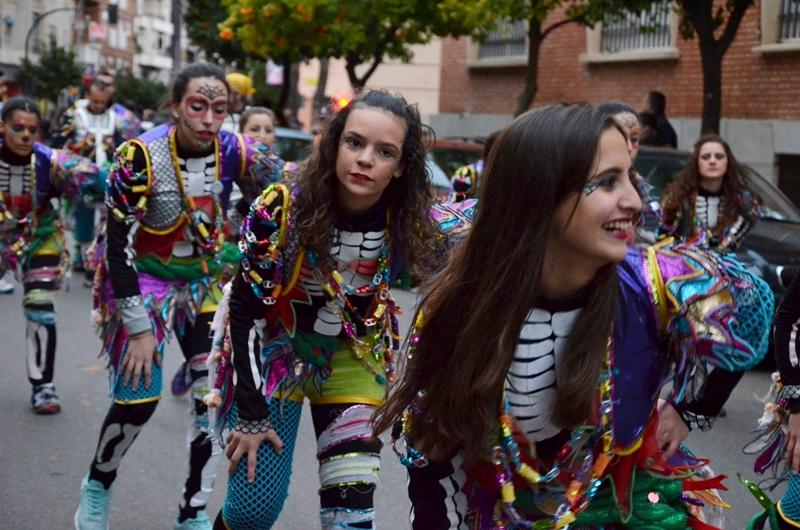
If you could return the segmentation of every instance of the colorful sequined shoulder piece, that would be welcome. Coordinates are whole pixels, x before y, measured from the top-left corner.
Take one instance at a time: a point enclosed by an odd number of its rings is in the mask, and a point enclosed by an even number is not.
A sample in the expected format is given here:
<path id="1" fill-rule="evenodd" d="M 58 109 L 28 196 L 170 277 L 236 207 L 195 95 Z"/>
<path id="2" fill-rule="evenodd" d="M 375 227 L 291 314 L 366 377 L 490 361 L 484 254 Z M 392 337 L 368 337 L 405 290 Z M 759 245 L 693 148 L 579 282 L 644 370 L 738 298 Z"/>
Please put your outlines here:
<path id="1" fill-rule="evenodd" d="M 674 385 L 674 399 L 681 402 L 688 394 L 694 400 L 701 389 L 695 387 L 694 382 L 702 379 L 696 373 L 704 373 L 706 364 L 732 371 L 742 371 L 753 367 L 765 356 L 768 347 L 770 324 L 774 308 L 774 295 L 766 283 L 751 273 L 731 254 L 720 254 L 684 243 L 672 243 L 668 245 L 660 245 L 648 252 L 644 273 L 651 284 L 662 284 L 667 322 L 661 324 L 667 333 L 670 350 L 679 360 L 676 370 Z"/>
<path id="2" fill-rule="evenodd" d="M 102 180 L 105 176 L 100 170 L 97 165 L 87 158 L 64 150 L 59 149 L 53 151 L 52 162 L 52 178 L 54 185 L 61 191 L 61 195 L 73 201 L 79 198 L 86 197 L 93 197 L 102 193 L 104 186 Z"/>
<path id="3" fill-rule="evenodd" d="M 251 184 L 257 187 L 257 191 L 261 191 L 269 184 L 279 182 L 284 162 L 271 150 L 266 145 L 247 135 L 237 135 L 238 142 L 241 150 L 240 154 L 243 162 L 240 177 L 240 184 Z"/>
<path id="4" fill-rule="evenodd" d="M 148 152 L 144 145 L 139 140 L 131 140 L 124 143 L 117 149 L 108 179 L 108 189 L 106 197 L 106 205 L 117 220 L 130 224 L 142 219 L 146 211 L 146 196 L 150 189 L 152 182 L 149 169 L 150 163 Z M 134 170 L 134 160 L 137 149 L 143 152 L 146 162 L 146 168 L 139 171 Z"/>
<path id="5" fill-rule="evenodd" d="M 292 193 L 285 184 L 271 184 L 252 202 L 248 216 L 242 222 L 240 245 L 242 277 L 250 286 L 257 298 L 267 305 L 273 305 L 281 293 L 286 279 L 283 269 L 284 265 L 292 267 L 294 262 L 284 263 L 283 254 L 284 249 L 289 246 L 289 233 L 292 229 L 291 208 Z"/>
<path id="6" fill-rule="evenodd" d="M 111 111 L 115 114 L 117 132 L 123 140 L 129 140 L 135 138 L 143 132 L 141 122 L 135 113 L 118 103 L 114 103 L 111 108 Z"/>
<path id="7" fill-rule="evenodd" d="M 459 202 L 447 201 L 434 204 L 429 213 L 432 219 L 439 229 L 439 235 L 441 247 L 436 249 L 438 251 L 443 249 L 447 250 L 452 248 L 465 238 L 471 226 L 475 216 L 478 203 L 478 199 L 469 199 Z"/>

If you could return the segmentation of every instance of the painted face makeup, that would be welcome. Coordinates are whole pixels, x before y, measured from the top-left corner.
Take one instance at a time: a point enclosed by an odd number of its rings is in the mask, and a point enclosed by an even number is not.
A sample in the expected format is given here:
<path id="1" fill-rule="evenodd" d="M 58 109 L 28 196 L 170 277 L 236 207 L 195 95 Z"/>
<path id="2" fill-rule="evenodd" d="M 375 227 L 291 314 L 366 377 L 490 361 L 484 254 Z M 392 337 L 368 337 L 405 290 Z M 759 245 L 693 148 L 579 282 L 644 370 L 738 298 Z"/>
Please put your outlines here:
<path id="1" fill-rule="evenodd" d="M 182 149 L 197 154 L 208 152 L 211 148 L 216 137 L 227 114 L 228 106 L 228 94 L 223 82 L 213 77 L 203 77 L 190 80 L 181 102 L 172 102 L 172 111 L 177 123 L 177 140 Z"/>
<path id="2" fill-rule="evenodd" d="M 611 262 L 619 262 L 625 258 L 628 243 L 632 242 L 637 215 L 641 208 L 641 200 L 630 179 L 631 162 L 625 138 L 615 129 L 609 129 L 602 134 L 598 150 L 596 166 L 593 173 L 584 186 L 581 194 L 567 200 L 558 207 L 555 217 L 556 230 L 552 242 L 552 249 L 564 257 L 565 263 L 575 259 L 599 267 Z"/>
<path id="3" fill-rule="evenodd" d="M 4 142 L 7 148 L 14 154 L 20 156 L 28 156 L 31 152 L 39 130 L 39 119 L 35 113 L 26 112 L 18 110 L 12 113 L 9 121 L 5 123 Z"/>

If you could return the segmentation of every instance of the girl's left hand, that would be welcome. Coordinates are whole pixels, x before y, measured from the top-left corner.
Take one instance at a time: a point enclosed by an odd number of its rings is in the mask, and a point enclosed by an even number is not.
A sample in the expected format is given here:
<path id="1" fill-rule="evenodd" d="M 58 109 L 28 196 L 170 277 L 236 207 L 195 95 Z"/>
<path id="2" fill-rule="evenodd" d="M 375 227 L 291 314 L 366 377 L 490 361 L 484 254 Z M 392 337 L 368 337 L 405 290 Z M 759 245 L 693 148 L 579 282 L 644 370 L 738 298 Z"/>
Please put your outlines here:
<path id="1" fill-rule="evenodd" d="M 688 435 L 689 429 L 677 411 L 669 402 L 659 399 L 657 407 L 658 418 L 659 422 L 656 434 L 656 439 L 662 451 L 664 458 L 668 460 L 676 451 L 679 445 Z"/>

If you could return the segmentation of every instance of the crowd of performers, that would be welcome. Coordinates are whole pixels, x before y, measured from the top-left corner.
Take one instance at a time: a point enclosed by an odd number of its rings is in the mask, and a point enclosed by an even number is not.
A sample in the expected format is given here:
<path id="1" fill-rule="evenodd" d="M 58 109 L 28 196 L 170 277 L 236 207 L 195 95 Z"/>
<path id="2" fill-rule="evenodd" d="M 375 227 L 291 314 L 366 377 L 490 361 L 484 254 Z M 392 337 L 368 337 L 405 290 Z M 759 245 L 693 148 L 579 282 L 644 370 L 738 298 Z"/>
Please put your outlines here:
<path id="1" fill-rule="evenodd" d="M 0 157 L 0 266 L 14 271 L 23 286 L 33 412 L 50 415 L 61 408 L 52 380 L 57 338 L 54 296 L 70 266 L 60 215 L 76 216 L 73 267 L 92 271 L 93 317 L 109 367 L 111 400 L 82 487 L 74 524 L 78 530 L 106 529 L 113 488 L 122 459 L 156 409 L 162 394 L 164 346 L 174 337 L 185 359 L 171 386 L 174 394 L 190 392 L 191 425 L 186 436 L 189 463 L 174 529 L 269 529 L 277 522 L 287 495 L 297 437 L 303 401 L 309 401 L 317 448 L 321 527 L 328 529 L 374 529 L 382 432 L 390 432 L 394 450 L 408 469 L 412 529 L 724 529 L 723 478 L 682 443 L 691 429 L 709 430 L 742 373 L 759 362 L 769 346 L 775 298 L 766 284 L 743 267 L 732 252 L 757 220 L 760 200 L 747 190 L 730 147 L 719 136 L 703 136 L 660 204 L 652 202 L 646 180 L 632 170 L 642 129 L 636 111 L 622 103 L 559 105 L 530 110 L 490 137 L 482 161 L 455 173 L 452 197 L 436 203 L 425 171 L 425 128 L 414 105 L 385 91 L 366 91 L 327 119 L 311 157 L 290 171 L 273 150 L 275 117 L 267 108 L 246 108 L 236 96 L 253 90 L 247 79 L 198 62 L 177 73 L 168 102 L 173 121 L 144 131 L 133 114 L 111 101 L 114 79 L 95 78 L 86 96 L 65 114 L 60 150 L 36 142 L 39 111 L 26 97 L 14 97 L 3 106 Z M 800 364 L 797 353 L 800 280 L 796 279 L 775 318 L 775 350 L 780 371 L 756 441 L 749 447 L 759 471 L 771 470 L 775 482 L 789 477 L 788 493 L 775 505 L 751 482 L 766 509 L 750 526 L 800 527 L 800 467 Z M 392 287 L 404 269 L 424 280 L 412 330 L 400 330 Z M 215 516 L 205 512 L 223 452 L 229 460 L 225 503 Z M 645 217 L 658 218 L 658 242 L 651 244 L 637 226 Z M 59 213 L 57 197 L 72 205 Z"/>

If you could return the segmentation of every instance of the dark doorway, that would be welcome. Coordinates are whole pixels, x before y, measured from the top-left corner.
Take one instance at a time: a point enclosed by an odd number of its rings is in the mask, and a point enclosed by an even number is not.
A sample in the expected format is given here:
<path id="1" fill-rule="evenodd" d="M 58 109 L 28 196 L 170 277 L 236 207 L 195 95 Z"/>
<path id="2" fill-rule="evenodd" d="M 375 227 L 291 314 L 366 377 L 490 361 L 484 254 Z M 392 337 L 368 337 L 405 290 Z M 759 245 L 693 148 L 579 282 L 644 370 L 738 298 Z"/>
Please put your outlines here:
<path id="1" fill-rule="evenodd" d="M 793 201 L 795 205 L 800 206 L 800 155 L 794 154 L 777 154 L 778 164 L 778 187 Z"/>

